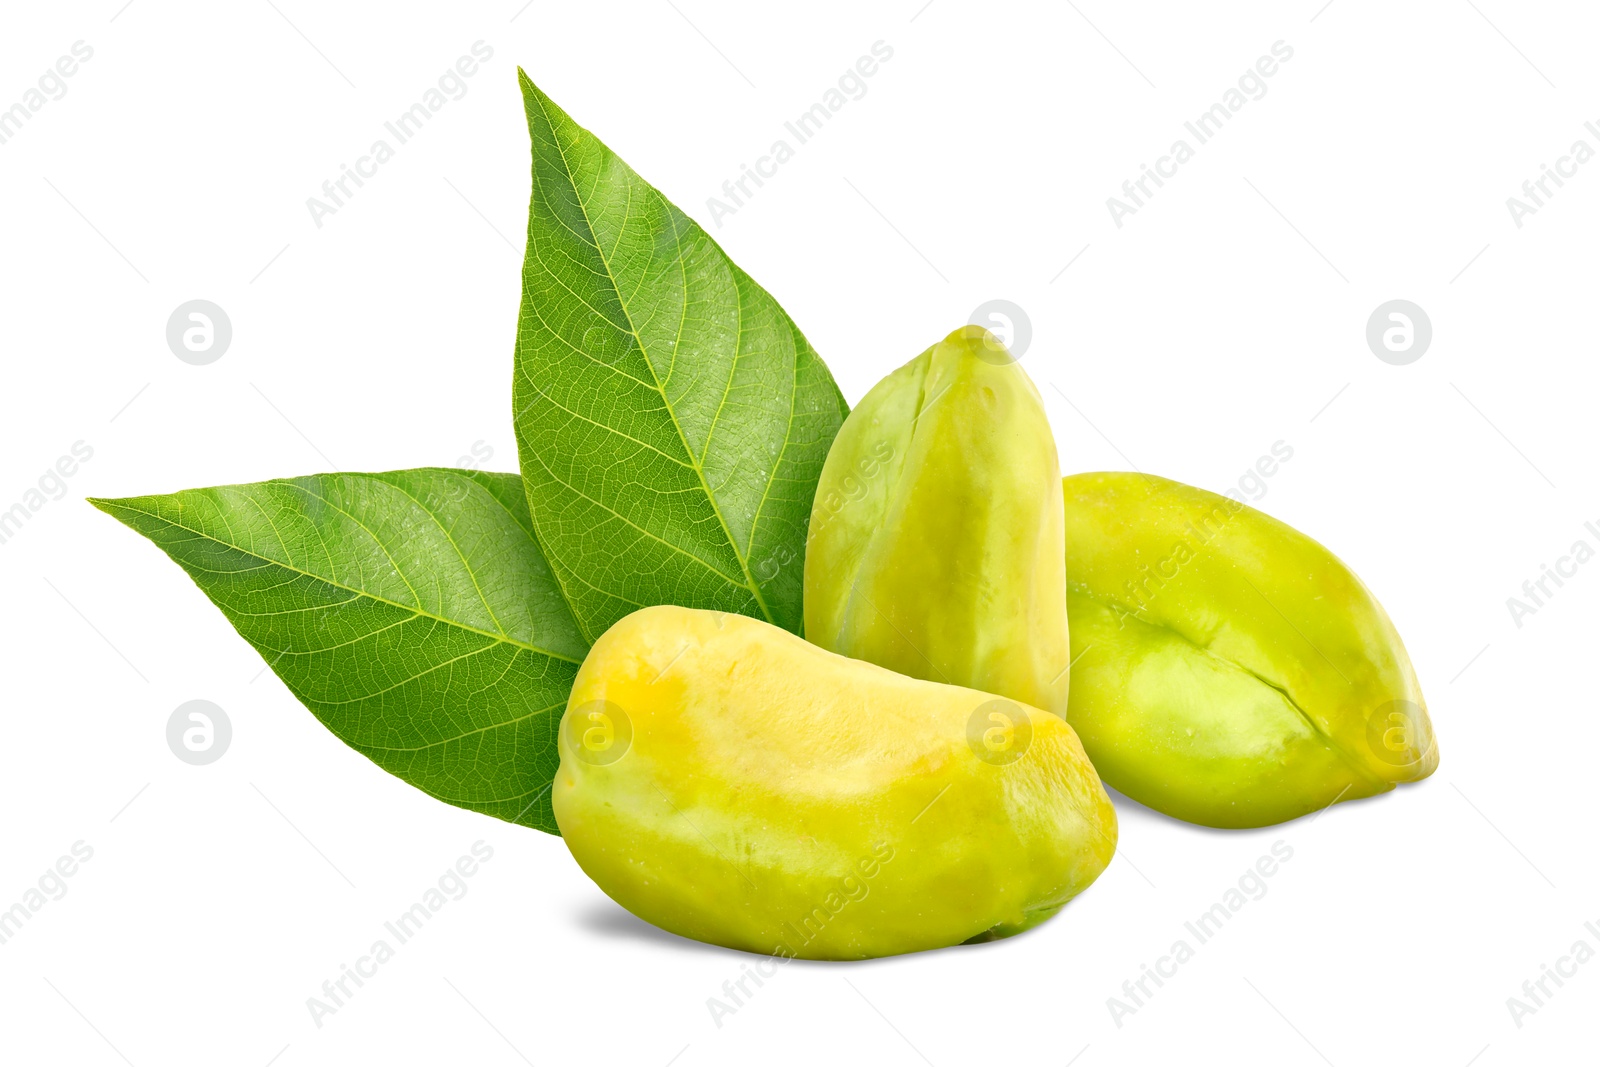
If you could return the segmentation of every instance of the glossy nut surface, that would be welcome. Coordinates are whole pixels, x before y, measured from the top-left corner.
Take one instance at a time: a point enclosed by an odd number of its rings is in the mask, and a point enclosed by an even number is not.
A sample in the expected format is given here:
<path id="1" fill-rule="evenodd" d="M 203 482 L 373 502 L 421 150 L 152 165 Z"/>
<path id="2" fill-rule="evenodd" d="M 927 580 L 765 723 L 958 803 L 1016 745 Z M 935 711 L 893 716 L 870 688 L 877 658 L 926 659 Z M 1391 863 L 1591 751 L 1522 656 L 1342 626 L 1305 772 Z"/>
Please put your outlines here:
<path id="1" fill-rule="evenodd" d="M 754 952 L 815 959 L 860 959 L 1006 936 L 1042 922 L 1093 881 L 1112 857 L 1116 816 L 1072 729 L 1059 717 L 988 694 L 914 679 L 827 652 L 777 627 L 744 617 L 676 607 L 651 607 L 626 616 L 599 638 L 579 671 L 560 731 L 561 762 L 551 797 L 562 835 L 581 868 L 613 899 L 642 919 L 686 937 Z"/>
<path id="2" fill-rule="evenodd" d="M 1065 715 L 1069 664 L 1059 469 L 1055 444 L 1037 388 L 996 338 L 979 326 L 959 329 L 878 383 L 847 418 L 828 455 L 813 508 L 805 565 L 805 637 L 822 647 L 915 677 L 988 691 Z"/>
<path id="3" fill-rule="evenodd" d="M 1438 751 L 1420 687 L 1400 638 L 1380 604 L 1348 567 L 1316 541 L 1241 502 L 1166 479 L 1133 473 L 1095 473 L 1064 478 L 1068 604 L 1074 661 L 1068 716 L 1105 781 L 1132 798 L 1175 817 L 1217 827 L 1254 827 L 1288 820 L 1340 801 L 1369 796 L 1430 775 L 1438 764 Z"/>

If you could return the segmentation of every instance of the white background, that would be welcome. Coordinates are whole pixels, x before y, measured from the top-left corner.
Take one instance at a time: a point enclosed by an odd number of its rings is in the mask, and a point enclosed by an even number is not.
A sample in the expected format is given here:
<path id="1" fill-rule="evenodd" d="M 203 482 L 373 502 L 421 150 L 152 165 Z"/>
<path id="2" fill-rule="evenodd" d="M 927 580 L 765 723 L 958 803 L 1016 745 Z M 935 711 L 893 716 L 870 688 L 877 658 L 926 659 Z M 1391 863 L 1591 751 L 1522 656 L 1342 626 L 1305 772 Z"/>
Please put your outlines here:
<path id="1" fill-rule="evenodd" d="M 1518 1028 L 1505 1002 L 1600 922 L 1593 826 L 1597 721 L 1593 672 L 1600 562 L 1588 563 L 1518 628 L 1505 602 L 1600 521 L 1594 466 L 1596 161 L 1517 228 L 1505 203 L 1600 118 L 1595 13 L 1582 5 L 1455 1 L 1053 5 L 967 0 L 759 5 L 708 0 L 354 5 L 98 0 L 9 6 L 0 45 L 0 108 L 12 104 L 79 39 L 95 54 L 0 152 L 4 373 L 0 511 L 81 439 L 94 456 L 0 553 L 6 685 L 0 909 L 82 839 L 94 856 L 0 953 L 0 1056 L 10 1062 L 96 1064 L 570 1063 L 1045 1063 L 1502 1064 L 1593 1060 L 1600 961 L 1586 965 Z M 851 399 L 995 297 L 1024 307 L 1034 334 L 1023 361 L 1045 394 L 1066 471 L 1137 467 L 1225 491 L 1279 440 L 1294 449 L 1257 504 L 1329 545 L 1375 589 L 1406 638 L 1441 742 L 1441 769 L 1427 782 L 1274 829 L 1218 833 L 1166 819 L 1119 798 L 1121 853 L 1097 884 L 1041 930 L 1009 941 L 855 965 L 788 964 L 719 1028 L 705 1003 L 755 958 L 678 940 L 628 918 L 584 878 L 558 839 L 434 802 L 342 745 L 302 708 L 173 563 L 83 500 L 316 472 L 454 464 L 482 441 L 494 469 L 515 470 L 509 388 L 530 163 L 515 66 L 708 227 L 707 201 L 881 39 L 894 55 L 839 114 L 713 236 L 795 316 Z M 319 1029 L 305 1003 L 480 838 L 495 856 L 445 910 Z M 319 230 L 304 205 L 480 38 L 495 50 L 467 88 Z M 1279 839 L 1295 850 L 1268 888 L 1119 1028 L 1106 1005 Z M 1294 58 L 1136 214 L 1114 225 L 1105 203 L 1281 39 Z M 215 300 L 233 320 L 233 346 L 210 367 L 182 364 L 164 342 L 168 314 L 192 298 Z M 167 716 L 194 697 L 216 701 L 233 720 L 233 746 L 210 767 L 186 766 L 165 745 Z M 1418 302 L 1434 323 L 1432 348 L 1408 367 L 1379 362 L 1363 338 L 1372 309 L 1395 297 Z"/>

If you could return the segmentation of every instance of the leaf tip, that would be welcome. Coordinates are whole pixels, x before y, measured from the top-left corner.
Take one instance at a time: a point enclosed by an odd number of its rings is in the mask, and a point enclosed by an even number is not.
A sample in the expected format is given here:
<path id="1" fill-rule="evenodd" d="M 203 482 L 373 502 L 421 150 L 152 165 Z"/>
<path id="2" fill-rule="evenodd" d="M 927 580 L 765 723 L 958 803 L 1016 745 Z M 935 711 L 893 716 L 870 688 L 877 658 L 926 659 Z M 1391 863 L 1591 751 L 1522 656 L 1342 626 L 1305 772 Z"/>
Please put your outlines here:
<path id="1" fill-rule="evenodd" d="M 125 525 L 133 525 L 132 517 L 136 512 L 129 506 L 139 499 L 135 497 L 123 498 L 109 498 L 85 497 L 86 501 L 98 510 L 110 516 Z"/>

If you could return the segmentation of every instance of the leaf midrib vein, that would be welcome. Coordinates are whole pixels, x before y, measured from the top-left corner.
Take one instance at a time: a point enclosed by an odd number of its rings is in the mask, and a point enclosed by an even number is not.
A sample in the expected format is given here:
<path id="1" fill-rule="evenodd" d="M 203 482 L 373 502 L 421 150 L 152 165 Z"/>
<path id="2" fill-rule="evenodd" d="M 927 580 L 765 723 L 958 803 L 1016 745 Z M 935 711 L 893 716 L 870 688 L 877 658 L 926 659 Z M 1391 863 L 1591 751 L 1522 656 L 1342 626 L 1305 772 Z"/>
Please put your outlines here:
<path id="1" fill-rule="evenodd" d="M 640 526 L 603 501 L 598 500 L 560 478 L 535 450 L 530 450 L 534 458 L 553 481 L 579 498 L 588 502 L 632 528 L 644 536 L 698 563 L 731 585 L 738 587 L 742 585 L 739 581 L 723 572 L 712 564 L 689 551 Z M 586 582 L 599 591 L 622 600 L 627 599 Z"/>
<path id="2" fill-rule="evenodd" d="M 719 504 L 706 481 L 703 471 L 662 385 L 660 378 L 638 331 L 621 289 L 612 271 L 610 262 L 600 248 L 594 225 L 553 122 L 545 106 L 544 93 L 537 92 L 538 101 L 574 195 L 591 235 L 590 243 L 604 267 L 613 292 L 624 315 L 644 362 L 649 369 L 668 414 L 705 494 L 707 500 L 744 575 L 744 585 L 750 591 L 769 623 L 777 623 L 749 569 L 748 561 L 734 537 Z M 678 260 L 683 281 L 683 302 L 687 305 L 688 297 L 687 271 L 680 256 Z M 673 215 L 675 245 L 682 248 L 682 235 L 677 231 L 678 219 Z M 739 303 L 742 327 L 743 302 L 741 293 Z M 738 357 L 737 350 L 733 358 L 736 364 Z M 708 435 L 707 448 L 711 445 Z"/>
<path id="3" fill-rule="evenodd" d="M 580 659 L 546 649 L 504 634 L 498 634 L 455 620 L 448 619 L 431 612 L 362 590 L 305 570 L 297 565 L 272 559 L 238 545 L 231 544 L 206 532 L 172 520 L 164 516 L 113 501 L 103 501 L 106 505 L 148 517 L 241 554 L 304 576 L 327 585 L 431 620 L 561 661 L 582 664 Z"/>
<path id="4" fill-rule="evenodd" d="M 552 406 L 575 419 L 587 423 L 660 456 L 667 461 L 682 467 L 691 468 L 691 464 L 627 433 L 568 408 L 538 386 L 531 375 L 523 374 L 530 388 Z"/>

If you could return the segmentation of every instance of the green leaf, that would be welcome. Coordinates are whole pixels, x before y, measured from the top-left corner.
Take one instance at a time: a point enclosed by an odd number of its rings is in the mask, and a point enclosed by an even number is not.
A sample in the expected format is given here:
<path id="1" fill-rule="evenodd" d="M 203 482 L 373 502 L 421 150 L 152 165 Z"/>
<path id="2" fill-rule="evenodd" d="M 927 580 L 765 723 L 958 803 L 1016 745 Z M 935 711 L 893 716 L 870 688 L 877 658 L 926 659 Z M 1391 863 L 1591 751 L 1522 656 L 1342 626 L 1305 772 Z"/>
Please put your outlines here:
<path id="1" fill-rule="evenodd" d="M 777 302 L 738 268 L 703 230 L 519 73 L 533 148 L 532 189 L 514 384 L 514 416 L 526 492 L 536 533 L 585 637 L 591 641 L 622 616 L 642 606 L 666 603 L 739 612 L 800 632 L 803 559 L 810 509 L 823 462 L 847 408 L 826 367 Z"/>
<path id="2" fill-rule="evenodd" d="M 556 834 L 548 791 L 559 761 L 555 739 L 570 687 L 587 647 L 536 542 L 518 476 L 427 468 L 378 474 L 333 474 L 91 502 L 154 542 L 185 570 L 301 701 L 338 737 L 389 772 L 449 803 Z"/>

